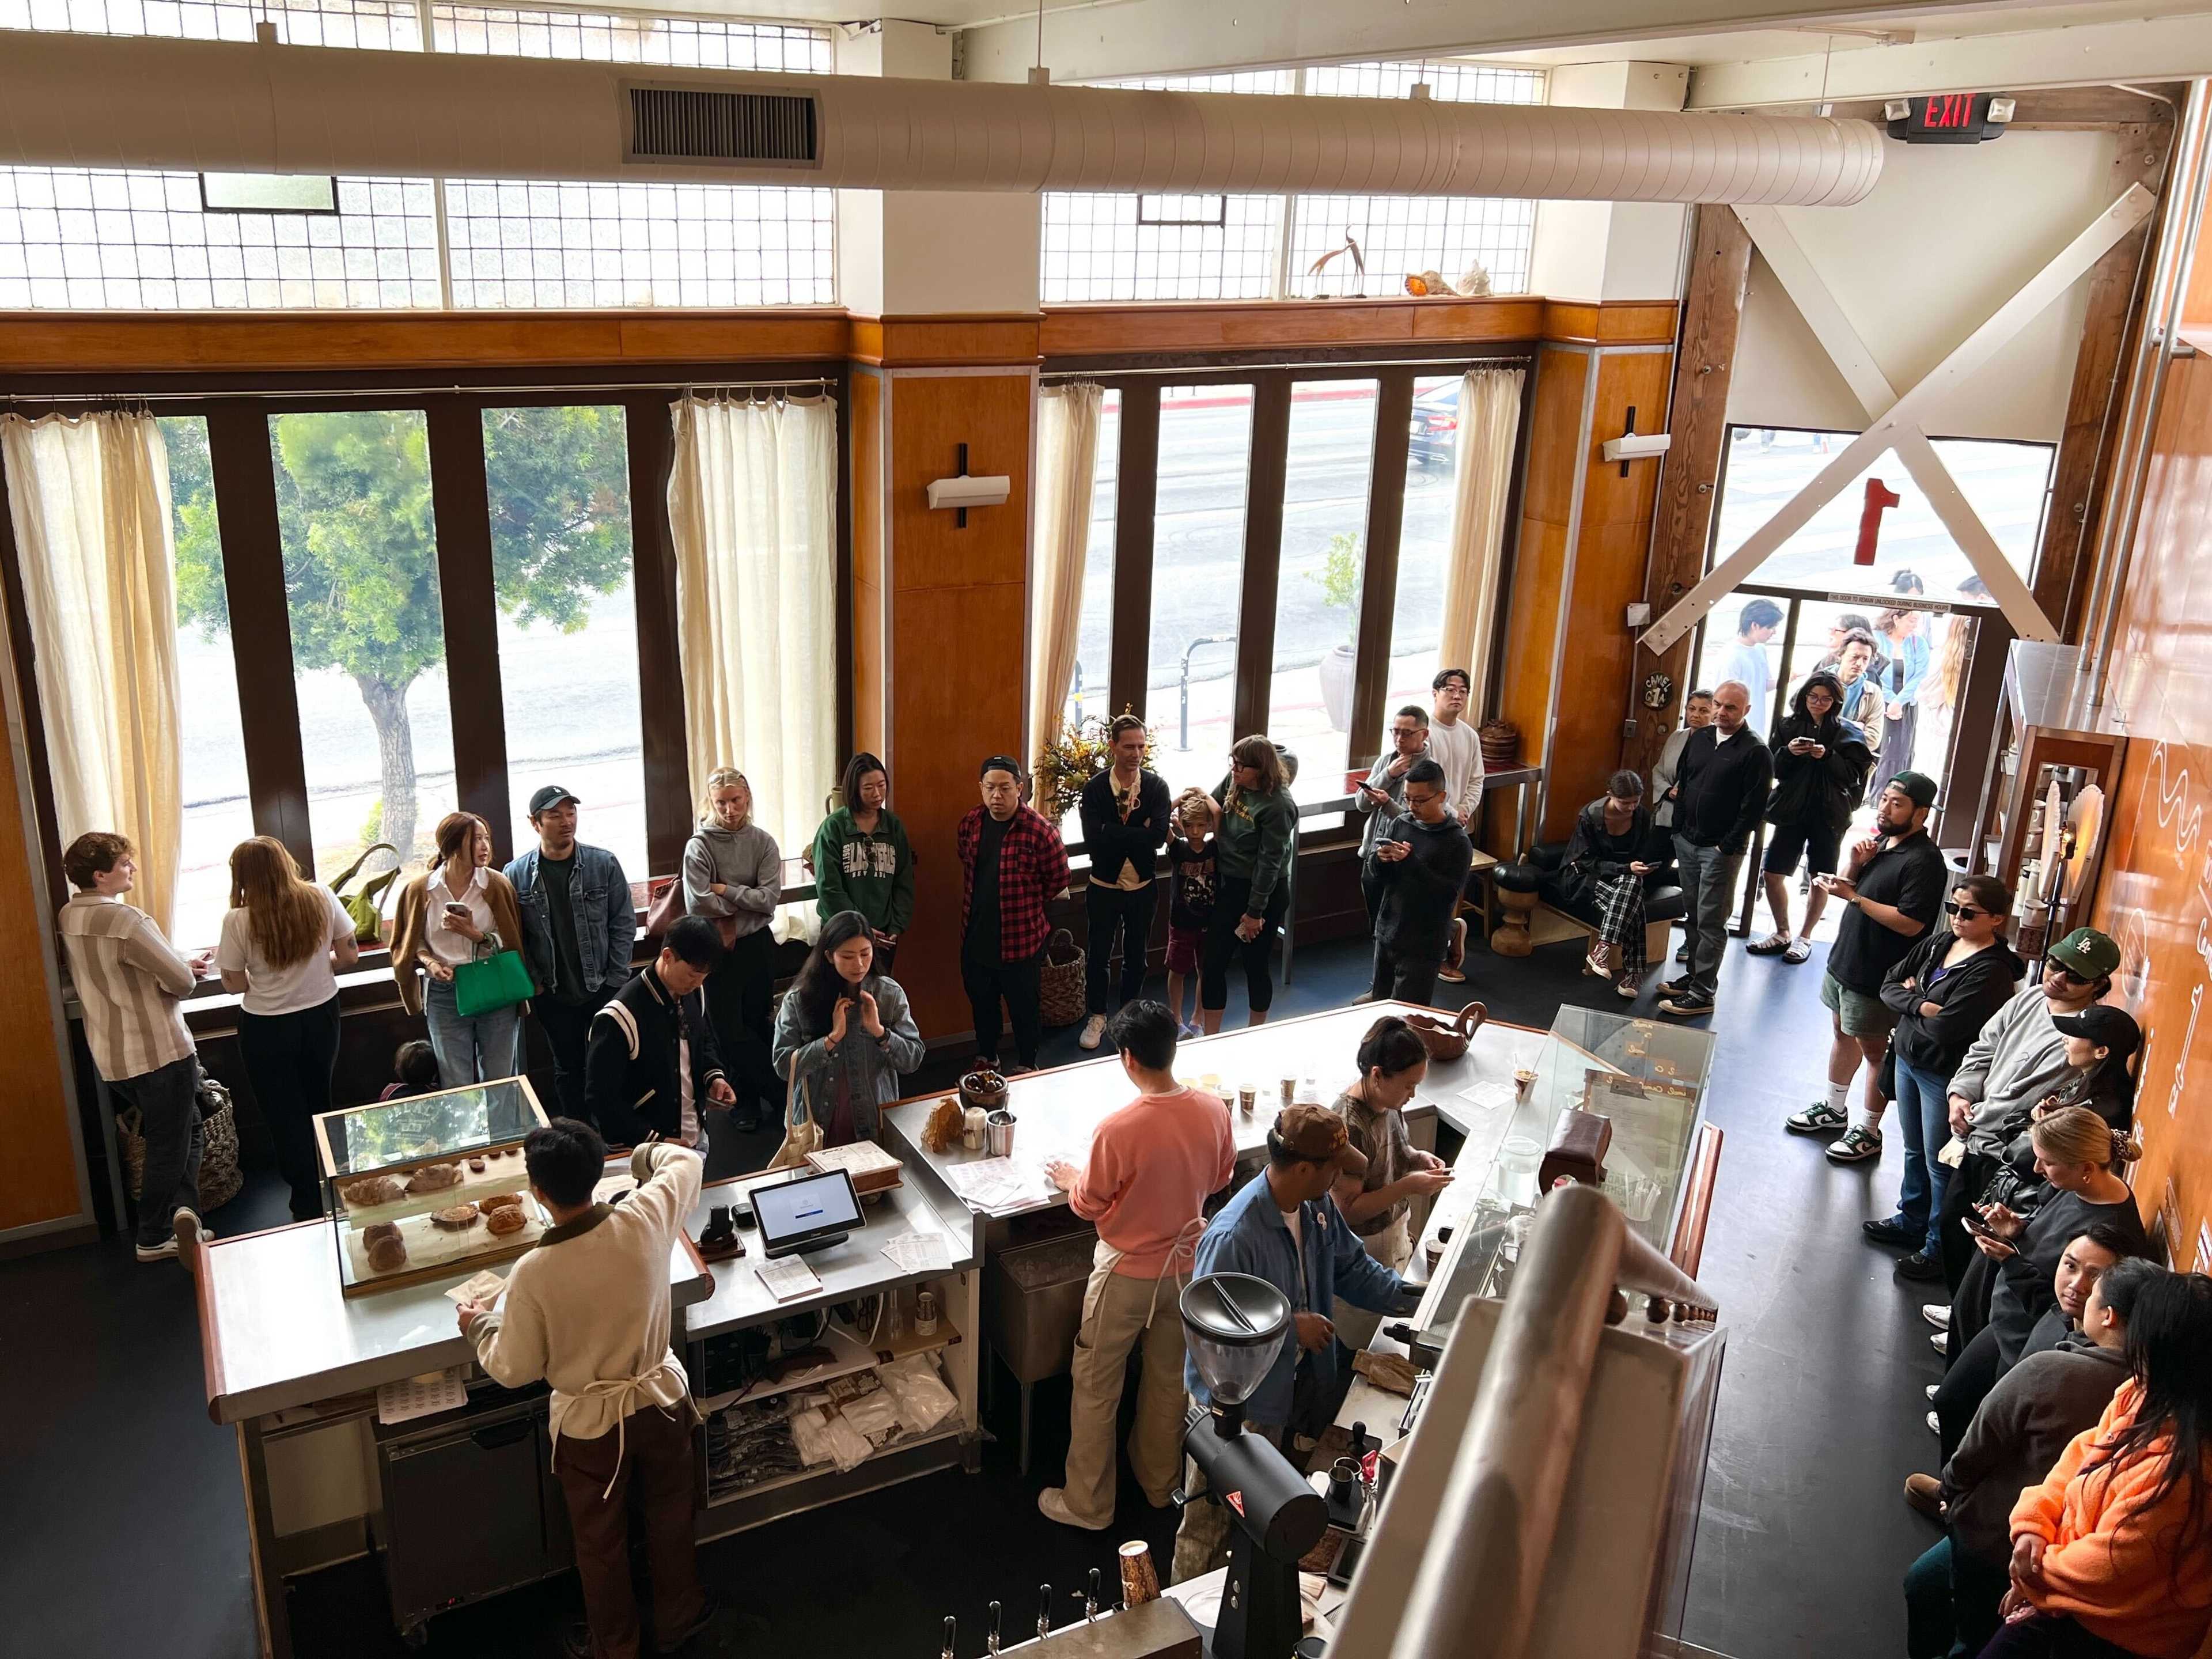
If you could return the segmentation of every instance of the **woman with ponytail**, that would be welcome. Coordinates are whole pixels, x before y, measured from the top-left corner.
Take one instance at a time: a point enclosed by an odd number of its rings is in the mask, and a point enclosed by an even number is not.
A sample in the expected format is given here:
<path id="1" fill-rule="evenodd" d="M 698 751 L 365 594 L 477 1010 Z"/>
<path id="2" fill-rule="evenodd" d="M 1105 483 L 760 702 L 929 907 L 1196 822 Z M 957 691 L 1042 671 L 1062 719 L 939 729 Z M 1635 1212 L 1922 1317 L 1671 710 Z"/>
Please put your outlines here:
<path id="1" fill-rule="evenodd" d="M 2161 1274 L 2142 1287 L 2128 1322 L 2124 1351 L 2130 1372 L 2096 1427 L 2075 1437 L 2043 1484 L 2024 1490 L 2011 1515 L 2013 1548 L 2006 1624 L 1982 1650 L 1982 1659 L 2191 1659 L 2212 1644 L 2212 1280 L 2201 1274 Z"/>
<path id="2" fill-rule="evenodd" d="M 1336 1101 L 1334 1109 L 1346 1121 L 1351 1143 L 1367 1158 L 1364 1177 L 1340 1176 L 1331 1194 L 1337 1206 L 1370 1256 L 1395 1271 L 1403 1270 L 1413 1254 L 1409 1213 L 1413 1197 L 1432 1195 L 1451 1182 L 1451 1172 L 1440 1158 L 1412 1147 L 1401 1111 L 1425 1076 L 1428 1055 L 1417 1031 L 1402 1018 L 1385 1015 L 1365 1032 L 1356 1055 L 1360 1076 Z M 1370 1340 L 1382 1316 L 1338 1298 L 1331 1315 L 1339 1339 L 1356 1352 Z"/>

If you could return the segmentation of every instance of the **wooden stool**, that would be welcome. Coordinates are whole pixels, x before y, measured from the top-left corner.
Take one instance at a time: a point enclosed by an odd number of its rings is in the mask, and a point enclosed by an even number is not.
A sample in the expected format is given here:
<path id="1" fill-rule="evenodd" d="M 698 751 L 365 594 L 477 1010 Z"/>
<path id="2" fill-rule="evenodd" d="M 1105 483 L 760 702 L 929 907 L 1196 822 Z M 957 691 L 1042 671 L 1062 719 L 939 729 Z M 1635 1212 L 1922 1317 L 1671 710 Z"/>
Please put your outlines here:
<path id="1" fill-rule="evenodd" d="M 1523 864 L 1500 865 L 1491 873 L 1502 913 L 1499 925 L 1489 940 L 1490 949 L 1496 955 L 1511 957 L 1527 957 L 1534 950 L 1528 920 L 1536 905 L 1539 873 L 1534 866 Z"/>

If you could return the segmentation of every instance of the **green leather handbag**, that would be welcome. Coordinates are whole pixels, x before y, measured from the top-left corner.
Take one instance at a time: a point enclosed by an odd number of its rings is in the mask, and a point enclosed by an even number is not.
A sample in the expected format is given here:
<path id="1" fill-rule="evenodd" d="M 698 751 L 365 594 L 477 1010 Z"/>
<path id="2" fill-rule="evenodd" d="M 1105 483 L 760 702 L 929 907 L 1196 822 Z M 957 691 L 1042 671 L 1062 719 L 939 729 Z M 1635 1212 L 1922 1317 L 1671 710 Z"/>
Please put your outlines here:
<path id="1" fill-rule="evenodd" d="M 534 994 L 535 988 L 520 953 L 514 949 L 494 949 L 489 956 L 454 967 L 453 978 L 456 1014 L 465 1019 L 524 1003 Z M 487 942 L 497 946 L 497 935 L 487 935 Z"/>

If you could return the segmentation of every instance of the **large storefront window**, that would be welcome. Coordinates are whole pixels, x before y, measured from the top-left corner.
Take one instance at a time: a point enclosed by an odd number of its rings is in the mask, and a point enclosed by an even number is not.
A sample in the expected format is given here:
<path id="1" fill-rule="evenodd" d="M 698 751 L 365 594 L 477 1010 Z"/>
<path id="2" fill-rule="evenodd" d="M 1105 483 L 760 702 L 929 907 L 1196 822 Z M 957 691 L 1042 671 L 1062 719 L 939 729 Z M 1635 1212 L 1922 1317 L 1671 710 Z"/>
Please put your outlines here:
<path id="1" fill-rule="evenodd" d="M 1232 730 L 1254 397 L 1250 385 L 1166 389 L 1160 412 L 1152 597 L 1147 678 L 1149 720 L 1156 733 L 1156 765 L 1174 793 L 1189 784 L 1211 789 L 1227 773 L 1229 748 L 1239 733 Z"/>

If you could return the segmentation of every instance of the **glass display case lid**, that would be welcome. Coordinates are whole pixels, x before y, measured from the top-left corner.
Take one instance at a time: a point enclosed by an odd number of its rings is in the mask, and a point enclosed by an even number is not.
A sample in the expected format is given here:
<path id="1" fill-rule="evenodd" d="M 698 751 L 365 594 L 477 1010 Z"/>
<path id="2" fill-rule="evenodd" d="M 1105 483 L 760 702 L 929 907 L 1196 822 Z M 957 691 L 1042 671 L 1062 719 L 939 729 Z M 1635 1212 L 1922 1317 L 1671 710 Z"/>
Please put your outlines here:
<path id="1" fill-rule="evenodd" d="M 331 1178 L 358 1176 L 428 1160 L 446 1159 L 517 1144 L 547 1120 L 526 1078 L 519 1077 L 354 1107 L 317 1115 L 314 1121 L 324 1174 Z"/>

